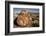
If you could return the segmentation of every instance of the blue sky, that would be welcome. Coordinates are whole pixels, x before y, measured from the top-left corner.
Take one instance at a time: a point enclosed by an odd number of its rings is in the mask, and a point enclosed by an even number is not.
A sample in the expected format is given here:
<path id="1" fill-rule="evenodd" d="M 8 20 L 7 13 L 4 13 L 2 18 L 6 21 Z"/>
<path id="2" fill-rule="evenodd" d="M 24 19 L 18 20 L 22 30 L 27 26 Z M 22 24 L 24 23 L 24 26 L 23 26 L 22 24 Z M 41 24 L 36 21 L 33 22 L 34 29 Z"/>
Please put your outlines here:
<path id="1" fill-rule="evenodd" d="M 39 9 L 33 8 L 14 8 L 13 11 L 14 13 L 18 13 L 20 11 L 25 9 L 30 12 L 33 13 L 39 13 Z"/>

